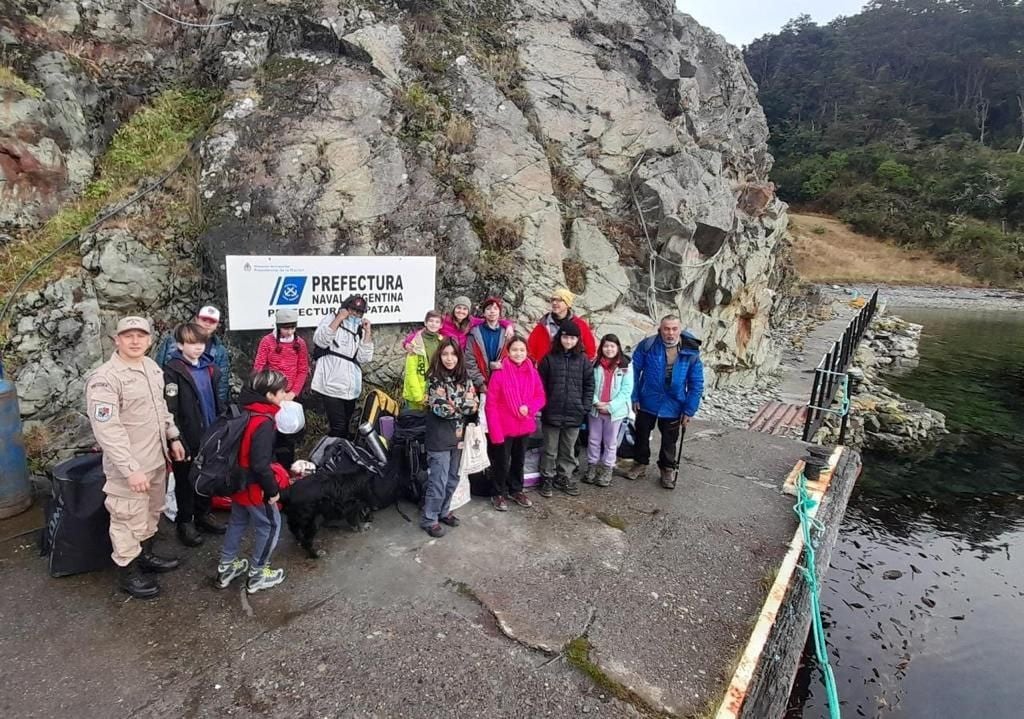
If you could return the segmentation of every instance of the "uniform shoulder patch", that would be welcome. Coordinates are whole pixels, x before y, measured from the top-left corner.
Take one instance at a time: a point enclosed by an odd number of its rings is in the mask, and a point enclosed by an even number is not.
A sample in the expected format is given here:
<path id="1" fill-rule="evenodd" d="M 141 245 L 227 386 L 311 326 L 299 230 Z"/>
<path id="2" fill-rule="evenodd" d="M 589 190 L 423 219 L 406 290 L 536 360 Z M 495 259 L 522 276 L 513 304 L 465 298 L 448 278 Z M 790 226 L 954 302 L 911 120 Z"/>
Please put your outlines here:
<path id="1" fill-rule="evenodd" d="M 96 421 L 101 422 L 108 422 L 112 417 L 114 412 L 114 408 L 113 404 L 104 402 L 97 402 L 94 407 L 93 416 Z"/>

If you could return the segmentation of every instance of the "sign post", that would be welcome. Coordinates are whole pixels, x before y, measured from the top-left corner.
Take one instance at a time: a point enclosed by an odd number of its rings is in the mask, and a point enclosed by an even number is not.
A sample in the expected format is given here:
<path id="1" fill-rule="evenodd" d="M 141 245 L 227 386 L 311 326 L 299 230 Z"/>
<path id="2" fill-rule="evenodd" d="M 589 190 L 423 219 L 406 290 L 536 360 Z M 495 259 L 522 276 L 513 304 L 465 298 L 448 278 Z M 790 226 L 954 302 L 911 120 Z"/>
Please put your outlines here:
<path id="1" fill-rule="evenodd" d="M 376 324 L 422 322 L 424 314 L 435 305 L 436 258 L 424 256 L 409 257 L 343 256 L 226 256 L 229 330 L 267 329 L 273 326 L 273 314 L 280 308 L 295 309 L 299 315 L 299 327 L 315 327 L 324 316 L 334 314 L 347 297 L 355 294 L 362 295 L 368 302 L 367 317 Z"/>

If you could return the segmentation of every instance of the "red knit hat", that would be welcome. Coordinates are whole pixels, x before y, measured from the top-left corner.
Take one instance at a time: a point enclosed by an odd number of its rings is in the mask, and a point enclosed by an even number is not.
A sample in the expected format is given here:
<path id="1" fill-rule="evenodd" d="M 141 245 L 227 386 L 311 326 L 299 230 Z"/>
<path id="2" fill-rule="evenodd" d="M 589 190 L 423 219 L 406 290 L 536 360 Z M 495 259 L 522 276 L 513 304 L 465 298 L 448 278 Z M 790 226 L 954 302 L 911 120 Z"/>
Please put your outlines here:
<path id="1" fill-rule="evenodd" d="M 484 300 L 481 306 L 481 310 L 485 310 L 489 306 L 492 304 L 497 304 L 499 311 L 503 310 L 503 302 L 501 298 L 496 296 L 491 296 Z"/>

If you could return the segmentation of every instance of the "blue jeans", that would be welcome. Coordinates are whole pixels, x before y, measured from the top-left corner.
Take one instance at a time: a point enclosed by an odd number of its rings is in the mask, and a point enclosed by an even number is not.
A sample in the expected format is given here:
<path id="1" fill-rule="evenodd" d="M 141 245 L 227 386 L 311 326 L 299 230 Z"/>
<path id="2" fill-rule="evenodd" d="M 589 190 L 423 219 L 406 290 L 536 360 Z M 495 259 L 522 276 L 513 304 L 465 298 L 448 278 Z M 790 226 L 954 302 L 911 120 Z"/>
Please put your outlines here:
<path id="1" fill-rule="evenodd" d="M 428 479 L 423 504 L 421 520 L 420 524 L 422 528 L 428 528 L 438 523 L 440 517 L 445 517 L 449 513 L 451 500 L 459 481 L 459 469 L 462 453 L 461 448 L 447 451 L 435 452 L 428 452 Z"/>
<path id="2" fill-rule="evenodd" d="M 233 501 L 219 561 L 223 564 L 228 564 L 238 557 L 244 532 L 251 524 L 254 528 L 252 555 L 249 569 L 260 569 L 269 563 L 270 556 L 277 544 L 281 526 L 281 517 L 276 504 L 265 503 L 257 506 L 244 506 Z"/>

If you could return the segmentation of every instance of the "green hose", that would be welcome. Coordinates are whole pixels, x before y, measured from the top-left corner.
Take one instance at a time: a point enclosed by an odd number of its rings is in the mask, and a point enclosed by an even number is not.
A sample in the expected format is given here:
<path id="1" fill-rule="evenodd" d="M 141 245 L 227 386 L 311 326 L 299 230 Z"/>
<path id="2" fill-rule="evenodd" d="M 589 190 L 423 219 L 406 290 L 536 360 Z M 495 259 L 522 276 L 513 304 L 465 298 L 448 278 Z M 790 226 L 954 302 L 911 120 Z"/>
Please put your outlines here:
<path id="1" fill-rule="evenodd" d="M 841 719 L 839 708 L 839 699 L 834 675 L 829 661 L 825 639 L 825 631 L 822 623 L 820 604 L 820 586 L 815 568 L 815 552 L 812 540 L 812 527 L 820 534 L 824 529 L 823 525 L 810 514 L 818 503 L 807 492 L 806 479 L 802 471 L 797 482 L 798 499 L 793 509 L 799 518 L 804 544 L 804 565 L 799 567 L 809 588 L 812 623 L 816 657 L 823 676 L 831 719 Z"/>

